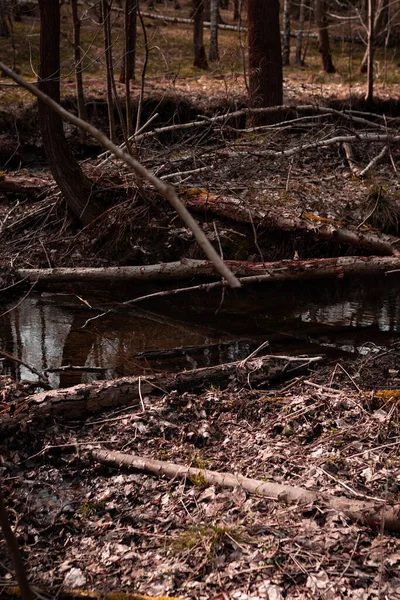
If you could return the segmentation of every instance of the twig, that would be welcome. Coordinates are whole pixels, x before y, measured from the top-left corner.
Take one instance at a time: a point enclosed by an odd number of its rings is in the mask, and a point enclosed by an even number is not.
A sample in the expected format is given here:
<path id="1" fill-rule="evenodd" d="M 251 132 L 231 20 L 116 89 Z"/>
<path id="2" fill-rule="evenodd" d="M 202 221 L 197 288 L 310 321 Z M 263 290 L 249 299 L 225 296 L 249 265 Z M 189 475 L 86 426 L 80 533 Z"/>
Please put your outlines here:
<path id="1" fill-rule="evenodd" d="M 365 177 L 369 170 L 375 166 L 385 155 L 388 149 L 388 145 L 385 145 L 379 154 L 373 158 L 363 170 L 359 172 L 358 177 L 361 178 Z"/>
<path id="2" fill-rule="evenodd" d="M 0 355 L 12 361 L 25 367 L 33 373 L 38 376 L 40 382 L 45 385 L 49 387 L 49 383 L 46 377 L 39 371 L 34 367 L 30 365 L 24 361 L 20 359 L 13 354 L 3 350 L 0 350 Z"/>

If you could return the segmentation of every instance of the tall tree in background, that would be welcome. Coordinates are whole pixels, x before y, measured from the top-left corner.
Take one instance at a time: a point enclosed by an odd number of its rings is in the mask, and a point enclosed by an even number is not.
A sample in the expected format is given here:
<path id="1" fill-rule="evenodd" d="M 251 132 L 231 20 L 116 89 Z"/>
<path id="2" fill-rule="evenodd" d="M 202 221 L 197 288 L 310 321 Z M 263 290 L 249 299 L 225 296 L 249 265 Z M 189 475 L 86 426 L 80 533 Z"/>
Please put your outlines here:
<path id="1" fill-rule="evenodd" d="M 97 217 L 102 211 L 92 198 L 90 182 L 85 176 L 70 149 L 65 137 L 61 117 L 45 104 L 39 100 L 39 118 L 42 137 L 44 147 L 52 174 L 66 201 L 68 206 L 83 225 L 87 225 Z M 40 51 L 39 74 L 39 89 L 45 93 L 58 103 L 60 102 L 60 13 L 59 0 L 39 0 L 40 18 Z"/>
<path id="2" fill-rule="evenodd" d="M 291 0 L 284 0 L 283 17 L 283 53 L 282 55 L 283 65 L 288 66 L 290 63 L 290 47 L 291 25 L 291 14 L 290 16 L 291 8 Z"/>
<path id="3" fill-rule="evenodd" d="M 373 99 L 373 91 L 374 77 L 373 70 L 374 48 L 374 18 L 375 4 L 374 0 L 368 0 L 368 35 L 367 58 L 367 90 L 366 94 L 365 99 L 367 103 L 372 103 Z"/>
<path id="4" fill-rule="evenodd" d="M 78 4 L 77 0 L 70 0 L 71 10 L 72 14 L 73 28 L 74 63 L 75 69 L 76 91 L 77 95 L 78 113 L 79 118 L 87 121 L 87 114 L 84 95 L 82 72 L 82 64 L 80 40 L 80 33 L 81 21 L 78 14 Z M 81 143 L 86 142 L 86 132 L 80 129 L 79 134 Z"/>
<path id="5" fill-rule="evenodd" d="M 218 4 L 218 0 L 210 0 L 210 37 L 209 58 L 210 62 L 216 61 L 219 59 L 218 40 L 218 23 L 219 19 Z"/>
<path id="6" fill-rule="evenodd" d="M 295 56 L 295 64 L 299 66 L 303 66 L 304 64 L 302 49 L 303 47 L 303 38 L 305 21 L 306 9 L 308 8 L 307 4 L 307 0 L 300 0 L 299 18 L 298 23 L 298 28 L 296 37 Z"/>
<path id="7" fill-rule="evenodd" d="M 326 9 L 325 0 L 315 0 L 315 19 L 318 29 L 319 51 L 321 55 L 322 69 L 328 73 L 334 73 L 336 70 L 333 64 L 330 46 Z"/>
<path id="8" fill-rule="evenodd" d="M 193 62 L 194 66 L 203 69 L 207 69 L 208 65 L 204 46 L 203 35 L 204 7 L 204 0 L 192 0 L 193 35 L 194 51 L 194 60 Z"/>
<path id="9" fill-rule="evenodd" d="M 370 6 L 367 0 L 367 18 L 368 22 L 367 25 L 368 37 L 367 46 L 360 68 L 360 72 L 363 73 L 367 71 L 368 59 L 370 52 L 369 44 L 370 40 L 370 29 L 372 34 L 374 49 L 379 43 L 383 39 L 387 38 L 388 30 L 390 19 L 390 5 L 389 0 L 379 0 L 377 7 L 375 6 L 376 2 L 371 8 L 373 13 L 373 26 L 372 31 L 369 21 L 369 10 Z"/>
<path id="10" fill-rule="evenodd" d="M 113 79 L 114 75 L 113 70 L 112 47 L 111 42 L 111 12 L 112 0 L 102 0 L 101 3 L 102 8 L 103 30 L 104 46 L 105 50 L 106 66 L 107 98 L 108 111 L 109 129 L 109 137 L 114 143 L 116 140 L 116 136 L 114 112 L 113 91 Z"/>
<path id="11" fill-rule="evenodd" d="M 249 84 L 250 102 L 253 107 L 268 107 L 282 104 L 283 92 L 282 58 L 279 19 L 279 0 L 248 0 L 248 33 L 249 55 Z"/>
<path id="12" fill-rule="evenodd" d="M 139 0 L 125 0 L 124 13 L 124 54 L 122 67 L 120 75 L 120 82 L 125 84 L 126 108 L 126 116 L 127 136 L 132 135 L 133 131 L 132 113 L 130 87 L 130 80 L 135 78 L 136 48 L 136 40 L 137 36 L 136 31 L 137 22 L 138 4 Z"/>

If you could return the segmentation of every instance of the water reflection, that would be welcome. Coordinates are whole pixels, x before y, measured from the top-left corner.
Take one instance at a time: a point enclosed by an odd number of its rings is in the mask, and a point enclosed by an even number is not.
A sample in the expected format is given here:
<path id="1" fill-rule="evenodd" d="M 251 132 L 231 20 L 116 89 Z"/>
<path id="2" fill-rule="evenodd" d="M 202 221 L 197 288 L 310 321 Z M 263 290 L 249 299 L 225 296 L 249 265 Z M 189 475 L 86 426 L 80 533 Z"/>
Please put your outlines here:
<path id="1" fill-rule="evenodd" d="M 111 302 L 104 291 L 61 294 L 44 292 L 33 294 L 21 301 L 15 301 L 3 307 L 4 316 L 0 317 L 0 349 L 10 352 L 21 361 L 40 371 L 71 365 L 87 368 L 85 372 L 67 371 L 49 373 L 50 384 L 54 387 L 71 385 L 95 379 L 146 373 L 162 369 L 186 369 L 244 358 L 265 339 L 270 339 L 272 352 L 307 353 L 320 352 L 319 344 L 344 350 L 365 352 L 369 344 L 381 346 L 395 339 L 400 327 L 400 305 L 397 300 L 400 290 L 400 284 L 389 280 L 364 284 L 353 281 L 323 282 L 298 285 L 275 284 L 226 293 L 221 303 L 221 291 L 205 294 L 172 296 L 145 305 L 154 311 L 140 309 L 120 309 L 113 298 L 114 312 L 88 322 L 100 312 L 89 308 L 101 304 L 108 308 Z M 0 374 L 11 374 L 17 379 L 37 380 L 37 376 L 26 366 L 4 359 L 0 364 Z M 186 351 L 163 352 L 185 346 Z M 89 368 L 103 368 L 101 372 L 92 372 Z"/>

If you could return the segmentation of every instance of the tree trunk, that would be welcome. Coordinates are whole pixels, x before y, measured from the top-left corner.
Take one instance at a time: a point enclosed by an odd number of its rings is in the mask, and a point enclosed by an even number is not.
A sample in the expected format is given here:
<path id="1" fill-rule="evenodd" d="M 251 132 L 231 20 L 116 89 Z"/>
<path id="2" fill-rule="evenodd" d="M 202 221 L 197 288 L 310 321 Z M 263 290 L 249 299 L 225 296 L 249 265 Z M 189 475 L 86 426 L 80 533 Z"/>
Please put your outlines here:
<path id="1" fill-rule="evenodd" d="M 304 62 L 302 56 L 302 43 L 304 31 L 305 17 L 307 5 L 307 0 L 301 0 L 300 5 L 298 27 L 296 39 L 295 60 L 295 64 L 298 66 L 303 66 Z"/>
<path id="2" fill-rule="evenodd" d="M 193 63 L 195 67 L 206 70 L 208 66 L 204 45 L 203 38 L 204 3 L 203 0 L 192 0 L 192 14 L 194 22 L 193 27 L 194 59 Z"/>
<path id="3" fill-rule="evenodd" d="M 373 100 L 373 92 L 374 78 L 373 69 L 374 47 L 374 12 L 375 4 L 374 0 L 368 0 L 368 35 L 367 58 L 367 90 L 365 100 L 368 104 L 371 104 Z"/>
<path id="4" fill-rule="evenodd" d="M 125 90 L 126 102 L 125 100 L 126 112 L 127 136 L 130 137 L 133 132 L 132 110 L 130 88 L 130 80 L 135 78 L 136 46 L 136 29 L 138 4 L 139 0 L 125 0 L 124 17 L 124 24 L 125 50 L 122 67 L 120 75 L 120 82 L 125 84 Z"/>
<path id="5" fill-rule="evenodd" d="M 372 9 L 374 14 L 373 18 L 372 41 L 375 50 L 375 48 L 379 39 L 385 34 L 389 19 L 389 12 L 390 8 L 388 0 L 380 0 L 377 10 L 375 12 L 375 1 L 373 4 Z M 369 21 L 369 17 L 367 14 L 367 24 L 368 36 L 367 47 L 362 61 L 360 67 L 360 73 L 366 73 L 368 68 L 369 46 L 370 42 L 369 35 L 370 26 Z M 369 8 L 369 1 L 368 3 L 368 10 Z"/>
<path id="6" fill-rule="evenodd" d="M 301 260 L 285 260 L 273 262 L 253 263 L 246 261 L 239 261 L 227 260 L 226 263 L 235 275 L 245 280 L 250 277 L 260 281 L 295 281 L 326 278 L 341 278 L 359 276 L 377 276 L 384 275 L 389 271 L 400 271 L 400 258 L 396 256 L 345 256 L 337 258 L 321 258 Z M 139 266 L 94 268 L 19 269 L 13 275 L 23 280 L 45 283 L 47 285 L 63 283 L 79 283 L 90 285 L 102 283 L 108 284 L 137 281 L 171 281 L 181 279 L 219 278 L 219 276 L 210 260 L 184 259 L 176 262 Z M 73 362 L 71 357 L 67 362 Z"/>
<path id="7" fill-rule="evenodd" d="M 218 41 L 218 0 L 210 0 L 210 22 L 211 26 L 210 31 L 210 37 L 209 58 L 210 62 L 213 62 L 219 60 Z"/>
<path id="8" fill-rule="evenodd" d="M 64 133 L 62 119 L 45 102 L 39 101 L 39 118 L 42 137 L 51 172 L 66 201 L 68 206 L 81 223 L 85 226 L 94 220 L 102 211 L 91 198 L 92 192 L 89 180 L 84 176 L 67 143 Z M 56 101 L 60 102 L 60 51 L 59 47 L 60 35 L 60 10 L 58 0 L 39 0 L 41 30 L 40 39 L 39 89 Z"/>
<path id="9" fill-rule="evenodd" d="M 333 64 L 331 53 L 326 12 L 325 0 L 315 0 L 315 19 L 318 29 L 319 51 L 321 55 L 322 68 L 327 73 L 335 73 L 336 70 Z"/>
<path id="10" fill-rule="evenodd" d="M 291 0 L 284 0 L 283 25 L 283 50 L 282 59 L 283 65 L 287 66 L 290 65 L 290 46 L 291 24 L 290 16 L 291 6 Z"/>
<path id="11" fill-rule="evenodd" d="M 249 83 L 250 103 L 252 107 L 268 107 L 282 104 L 283 92 L 282 58 L 279 19 L 279 0 L 248 0 L 248 33 L 249 55 Z"/>
<path id="12" fill-rule="evenodd" d="M 78 115 L 82 120 L 87 120 L 87 114 L 84 96 L 82 73 L 82 65 L 80 41 L 80 32 L 81 22 L 78 13 L 78 5 L 77 0 L 70 0 L 72 16 L 74 37 L 73 43 L 74 47 L 74 59 L 75 69 L 76 87 L 78 110 Z M 85 143 L 86 139 L 86 133 L 80 129 L 79 130 L 80 139 L 81 143 Z"/>
<path id="13" fill-rule="evenodd" d="M 114 143 L 116 140 L 113 94 L 113 84 L 112 80 L 113 76 L 113 67 L 111 41 L 111 18 L 110 20 L 112 0 L 102 0 L 102 5 L 103 30 L 106 64 L 107 97 L 109 129 L 109 137 Z"/>

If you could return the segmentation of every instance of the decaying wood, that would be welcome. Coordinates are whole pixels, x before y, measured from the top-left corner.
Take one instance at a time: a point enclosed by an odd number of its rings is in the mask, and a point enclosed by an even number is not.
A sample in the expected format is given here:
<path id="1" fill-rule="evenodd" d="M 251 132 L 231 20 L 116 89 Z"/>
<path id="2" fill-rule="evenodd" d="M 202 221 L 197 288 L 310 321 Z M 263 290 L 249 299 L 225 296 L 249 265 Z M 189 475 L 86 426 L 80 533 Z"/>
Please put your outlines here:
<path id="1" fill-rule="evenodd" d="M 97 381 L 86 384 L 81 384 L 68 388 L 50 390 L 27 396 L 21 405 L 10 414 L 0 415 L 0 436 L 14 429 L 23 422 L 30 422 L 35 419 L 55 416 L 71 419 L 79 419 L 98 412 L 127 405 L 135 406 L 139 405 L 141 397 L 161 391 L 167 392 L 171 390 L 201 392 L 212 386 L 223 387 L 235 380 L 244 386 L 257 384 L 276 377 L 283 373 L 288 374 L 294 370 L 297 375 L 299 369 L 321 361 L 323 357 L 297 357 L 267 355 L 247 361 L 239 361 L 167 375 L 128 377 L 113 380 Z"/>
<path id="2" fill-rule="evenodd" d="M 283 485 L 273 482 L 267 482 L 225 472 L 217 472 L 205 469 L 200 469 L 108 450 L 93 450 L 92 455 L 95 460 L 108 465 L 117 466 L 124 466 L 154 474 L 158 476 L 163 475 L 173 478 L 188 478 L 206 485 L 215 485 L 232 488 L 240 487 L 250 493 L 276 500 L 288 504 L 311 505 L 318 504 L 345 514 L 347 518 L 377 529 L 382 523 L 386 529 L 400 533 L 400 505 L 392 506 L 386 506 L 384 503 L 349 499 L 345 497 L 330 496 L 325 493 L 305 489 L 297 486 Z"/>
<path id="3" fill-rule="evenodd" d="M 249 205 L 245 200 L 208 193 L 206 189 L 190 189 L 181 192 L 181 196 L 192 210 L 200 210 L 204 212 L 214 214 L 238 221 L 251 223 L 251 218 L 254 223 L 262 223 L 266 227 L 279 229 L 296 233 L 308 234 L 319 240 L 326 240 L 368 250 L 378 254 L 399 256 L 399 251 L 395 246 L 400 244 L 400 238 L 372 230 L 366 226 L 360 228 L 305 212 L 298 216 L 289 215 L 284 213 L 281 214 L 275 210 L 266 210 L 257 205 Z"/>
<path id="4" fill-rule="evenodd" d="M 53 109 L 63 120 L 71 123 L 92 136 L 108 150 L 133 170 L 139 180 L 145 180 L 152 184 L 157 190 L 173 207 L 184 222 L 191 230 L 200 246 L 208 257 L 216 266 L 222 277 L 226 279 L 231 287 L 235 288 L 240 287 L 240 283 L 225 264 L 208 240 L 200 227 L 178 197 L 174 187 L 162 181 L 131 156 L 113 143 L 106 135 L 89 123 L 72 114 L 36 87 L 17 74 L 0 61 L 0 68 L 8 76 Z"/>
<path id="5" fill-rule="evenodd" d="M 391 271 L 400 269 L 400 256 L 346 256 L 335 258 L 321 258 L 302 260 L 285 260 L 272 262 L 256 263 L 226 260 L 226 263 L 234 274 L 240 278 L 241 283 L 247 283 L 271 281 L 302 280 L 324 278 L 341 278 L 357 275 L 365 276 L 370 275 L 383 275 Z M 134 280 L 142 281 L 151 280 L 164 280 L 200 277 L 219 277 L 212 262 L 205 260 L 183 259 L 176 262 L 137 266 L 89 268 L 18 269 L 13 272 L 16 277 L 33 282 L 49 283 L 74 282 L 82 282 L 89 283 L 94 282 L 105 283 Z M 199 286 L 203 290 L 207 284 Z"/>

